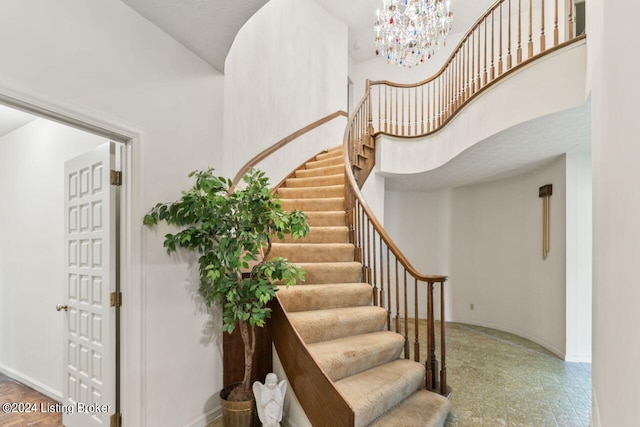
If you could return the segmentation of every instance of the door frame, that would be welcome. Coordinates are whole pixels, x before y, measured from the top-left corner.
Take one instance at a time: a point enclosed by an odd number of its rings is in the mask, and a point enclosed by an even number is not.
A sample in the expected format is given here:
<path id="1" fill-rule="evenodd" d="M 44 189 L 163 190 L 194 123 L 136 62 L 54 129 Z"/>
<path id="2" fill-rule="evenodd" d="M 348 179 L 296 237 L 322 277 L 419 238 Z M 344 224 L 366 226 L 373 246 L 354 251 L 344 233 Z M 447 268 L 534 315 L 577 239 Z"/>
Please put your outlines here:
<path id="1" fill-rule="evenodd" d="M 119 377 L 119 411 L 122 415 L 122 425 L 143 425 L 143 303 L 142 246 L 142 228 L 133 226 L 140 221 L 133 221 L 134 201 L 140 199 L 141 191 L 140 167 L 133 164 L 140 165 L 142 130 L 114 122 L 109 118 L 99 117 L 92 113 L 73 107 L 63 106 L 38 97 L 15 93 L 5 87 L 0 87 L 0 104 L 13 108 L 78 129 L 124 144 L 122 164 L 122 185 L 120 189 L 120 233 L 119 237 L 120 289 L 123 295 L 123 304 L 120 308 Z"/>

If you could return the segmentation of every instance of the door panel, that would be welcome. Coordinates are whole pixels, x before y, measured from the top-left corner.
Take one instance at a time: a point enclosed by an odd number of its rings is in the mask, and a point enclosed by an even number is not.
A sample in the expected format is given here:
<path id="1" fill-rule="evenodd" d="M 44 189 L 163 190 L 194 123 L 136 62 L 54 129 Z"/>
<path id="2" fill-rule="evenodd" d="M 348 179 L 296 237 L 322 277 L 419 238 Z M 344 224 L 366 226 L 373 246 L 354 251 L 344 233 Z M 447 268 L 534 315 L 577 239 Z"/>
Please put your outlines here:
<path id="1" fill-rule="evenodd" d="M 63 412 L 63 422 L 66 427 L 88 427 L 109 425 L 111 416 L 116 412 L 116 311 L 110 304 L 110 293 L 116 291 L 116 188 L 110 185 L 110 172 L 115 162 L 115 143 L 109 142 L 65 163 L 65 170 L 65 296 L 67 308 L 63 330 L 64 354 L 63 404 L 68 405 Z"/>

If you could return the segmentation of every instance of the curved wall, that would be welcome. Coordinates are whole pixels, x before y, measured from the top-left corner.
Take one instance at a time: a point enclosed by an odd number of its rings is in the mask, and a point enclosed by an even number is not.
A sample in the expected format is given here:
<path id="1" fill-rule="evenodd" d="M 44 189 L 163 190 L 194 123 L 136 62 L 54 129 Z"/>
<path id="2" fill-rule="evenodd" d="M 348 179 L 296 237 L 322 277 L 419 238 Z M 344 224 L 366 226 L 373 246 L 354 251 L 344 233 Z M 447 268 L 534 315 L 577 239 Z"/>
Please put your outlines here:
<path id="1" fill-rule="evenodd" d="M 233 175 L 254 155 L 297 130 L 339 109 L 346 110 L 347 100 L 347 27 L 326 11 L 313 0 L 271 0 L 252 17 L 238 33 L 225 62 L 224 158 L 226 175 Z M 262 162 L 259 167 L 268 172 L 273 184 L 321 149 L 341 144 L 345 120 L 336 120 L 329 125 L 292 143 L 287 150 Z"/>
<path id="2" fill-rule="evenodd" d="M 585 101 L 586 41 L 581 41 L 562 50 L 549 54 L 499 82 L 472 101 L 438 133 L 420 139 L 410 140 L 381 136 L 378 140 L 381 152 L 379 164 L 381 172 L 393 174 L 406 174 L 423 172 L 434 169 L 446 163 L 473 145 L 512 126 L 546 115 L 582 105 Z"/>

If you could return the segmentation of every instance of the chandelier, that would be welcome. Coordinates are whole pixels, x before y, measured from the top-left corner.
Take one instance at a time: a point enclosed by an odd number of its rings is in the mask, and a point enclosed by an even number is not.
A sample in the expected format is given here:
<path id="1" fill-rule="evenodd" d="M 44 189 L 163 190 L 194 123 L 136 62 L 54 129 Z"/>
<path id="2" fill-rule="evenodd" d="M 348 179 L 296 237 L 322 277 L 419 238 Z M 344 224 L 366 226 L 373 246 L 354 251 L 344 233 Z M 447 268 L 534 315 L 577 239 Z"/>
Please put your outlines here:
<path id="1" fill-rule="evenodd" d="M 453 14 L 450 10 L 450 1 L 438 0 L 384 0 L 383 9 L 377 11 L 377 18 L 374 28 L 376 35 L 375 40 L 376 54 L 384 57 L 390 63 L 409 68 L 420 65 L 426 59 L 431 58 L 439 48 L 445 44 L 445 40 L 450 31 L 453 18 Z"/>

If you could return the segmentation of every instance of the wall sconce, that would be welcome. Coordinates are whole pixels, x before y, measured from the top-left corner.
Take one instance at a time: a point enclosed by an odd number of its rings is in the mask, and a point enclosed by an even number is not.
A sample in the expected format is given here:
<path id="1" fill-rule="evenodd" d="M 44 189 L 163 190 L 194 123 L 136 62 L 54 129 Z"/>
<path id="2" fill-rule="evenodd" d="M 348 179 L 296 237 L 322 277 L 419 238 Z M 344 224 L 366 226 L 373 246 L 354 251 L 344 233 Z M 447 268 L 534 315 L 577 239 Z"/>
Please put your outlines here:
<path id="1" fill-rule="evenodd" d="M 543 259 L 546 259 L 550 250 L 550 230 L 549 223 L 550 201 L 549 199 L 552 194 L 552 185 L 548 184 L 539 188 L 539 197 L 543 199 L 543 212 L 542 219 L 543 217 L 542 238 L 542 253 Z"/>

